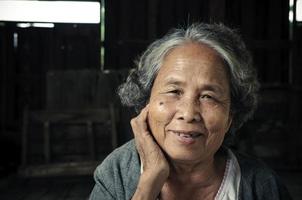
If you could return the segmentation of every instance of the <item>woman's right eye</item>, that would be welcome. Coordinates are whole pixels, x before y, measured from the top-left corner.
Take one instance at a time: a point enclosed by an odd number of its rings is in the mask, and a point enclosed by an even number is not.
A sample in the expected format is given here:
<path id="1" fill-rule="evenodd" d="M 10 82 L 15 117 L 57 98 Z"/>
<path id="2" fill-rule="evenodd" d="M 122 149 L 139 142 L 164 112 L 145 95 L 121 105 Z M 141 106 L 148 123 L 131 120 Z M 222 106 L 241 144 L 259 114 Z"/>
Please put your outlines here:
<path id="1" fill-rule="evenodd" d="M 168 93 L 179 95 L 181 94 L 181 91 L 180 90 L 174 89 L 175 90 L 170 90 Z"/>

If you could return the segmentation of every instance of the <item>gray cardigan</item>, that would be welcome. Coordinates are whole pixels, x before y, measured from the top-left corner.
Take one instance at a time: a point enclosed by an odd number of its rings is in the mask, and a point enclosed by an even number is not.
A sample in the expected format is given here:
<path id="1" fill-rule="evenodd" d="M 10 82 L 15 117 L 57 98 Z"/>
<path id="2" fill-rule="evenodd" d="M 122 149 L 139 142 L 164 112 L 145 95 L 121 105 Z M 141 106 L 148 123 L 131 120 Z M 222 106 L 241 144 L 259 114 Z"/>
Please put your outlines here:
<path id="1" fill-rule="evenodd" d="M 137 151 L 136 150 L 134 140 L 132 140 L 111 153 L 97 168 L 94 175 L 95 181 L 95 185 L 90 195 L 90 200 L 130 200 L 136 190 L 140 174 L 140 163 Z M 282 200 L 287 200 L 291 198 L 287 190 L 275 173 L 263 163 L 254 159 L 249 158 L 240 154 L 234 153 L 237 159 L 241 169 L 241 175 L 239 199 L 242 200 Z"/>

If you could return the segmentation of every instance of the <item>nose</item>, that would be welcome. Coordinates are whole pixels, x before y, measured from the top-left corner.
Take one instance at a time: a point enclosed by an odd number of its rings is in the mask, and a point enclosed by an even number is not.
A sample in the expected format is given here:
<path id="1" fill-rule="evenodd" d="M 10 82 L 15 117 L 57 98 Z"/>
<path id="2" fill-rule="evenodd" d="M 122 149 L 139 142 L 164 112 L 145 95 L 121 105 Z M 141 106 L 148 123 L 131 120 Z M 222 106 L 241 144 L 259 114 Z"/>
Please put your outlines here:
<path id="1" fill-rule="evenodd" d="M 185 99 L 181 100 L 177 106 L 178 107 L 177 110 L 176 116 L 178 120 L 184 120 L 184 121 L 189 123 L 196 122 L 200 122 L 201 120 L 201 114 L 200 110 L 199 101 L 197 101 L 192 98 L 183 98 Z"/>

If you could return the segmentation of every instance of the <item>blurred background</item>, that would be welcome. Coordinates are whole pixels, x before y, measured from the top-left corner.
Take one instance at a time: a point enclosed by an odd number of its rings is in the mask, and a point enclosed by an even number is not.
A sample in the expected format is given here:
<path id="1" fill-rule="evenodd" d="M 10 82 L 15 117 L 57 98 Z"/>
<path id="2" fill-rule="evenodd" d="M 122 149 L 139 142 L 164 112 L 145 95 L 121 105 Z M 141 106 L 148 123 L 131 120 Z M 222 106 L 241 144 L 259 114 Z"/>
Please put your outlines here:
<path id="1" fill-rule="evenodd" d="M 241 34 L 253 55 L 261 84 L 259 107 L 254 118 L 239 130 L 239 136 L 233 148 L 252 155 L 264 161 L 280 174 L 295 199 L 302 199 L 302 100 L 302 0 L 158 0 L 70 1 L 63 2 L 53 1 L 0 1 L 0 154 L 0 199 L 86 199 L 93 186 L 92 174 L 95 167 L 114 149 L 132 138 L 129 122 L 134 112 L 121 106 L 116 95 L 116 88 L 126 77 L 130 69 L 134 66 L 133 61 L 152 41 L 162 36 L 173 27 L 184 27 L 194 22 L 221 22 L 235 29 Z"/>

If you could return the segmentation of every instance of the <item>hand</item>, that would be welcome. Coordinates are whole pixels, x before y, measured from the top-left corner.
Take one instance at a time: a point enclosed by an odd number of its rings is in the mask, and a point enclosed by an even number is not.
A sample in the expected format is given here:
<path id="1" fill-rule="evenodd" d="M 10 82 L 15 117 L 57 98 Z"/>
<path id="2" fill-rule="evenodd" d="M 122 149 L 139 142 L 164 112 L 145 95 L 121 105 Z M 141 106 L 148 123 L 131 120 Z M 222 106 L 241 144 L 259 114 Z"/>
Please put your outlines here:
<path id="1" fill-rule="evenodd" d="M 166 159 L 164 154 L 161 149 L 156 142 L 151 132 L 148 127 L 148 121 L 147 123 L 148 113 L 148 104 L 141 112 L 139 115 L 131 120 L 131 124 L 135 139 L 136 147 L 140 156 L 141 161 L 143 166 L 143 170 L 138 187 L 140 189 L 144 188 L 144 195 L 149 192 L 152 198 L 157 196 L 162 188 L 162 187 L 169 175 L 169 165 Z M 143 186 L 140 188 L 140 182 Z"/>

